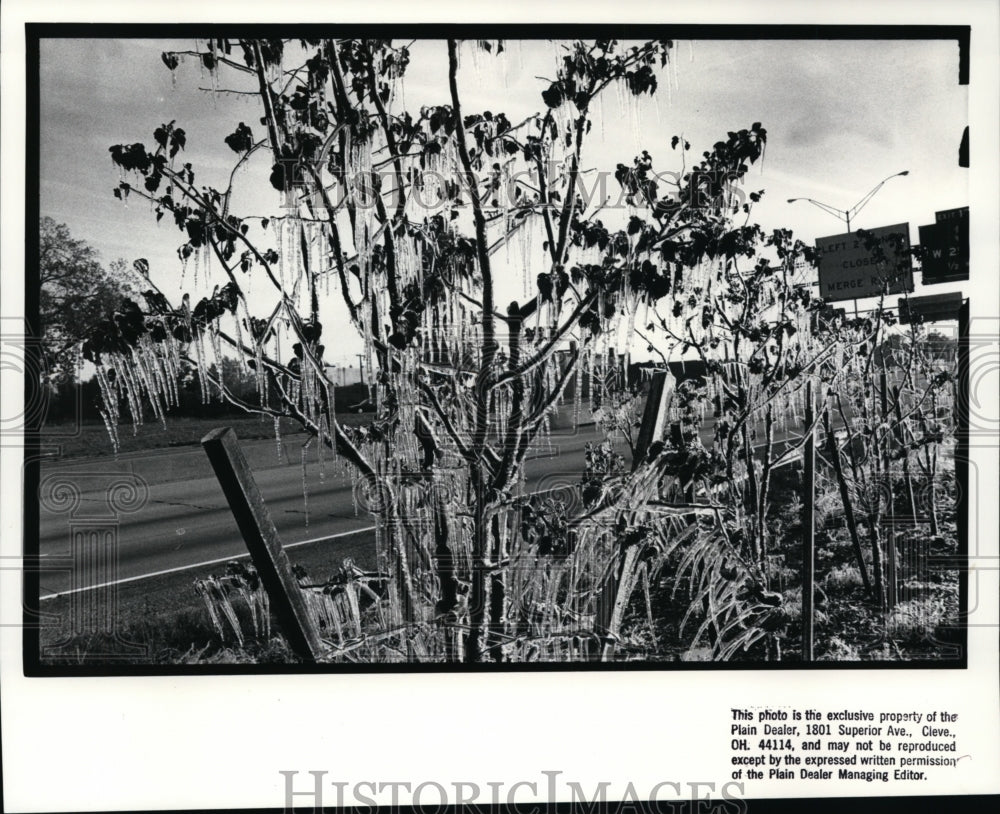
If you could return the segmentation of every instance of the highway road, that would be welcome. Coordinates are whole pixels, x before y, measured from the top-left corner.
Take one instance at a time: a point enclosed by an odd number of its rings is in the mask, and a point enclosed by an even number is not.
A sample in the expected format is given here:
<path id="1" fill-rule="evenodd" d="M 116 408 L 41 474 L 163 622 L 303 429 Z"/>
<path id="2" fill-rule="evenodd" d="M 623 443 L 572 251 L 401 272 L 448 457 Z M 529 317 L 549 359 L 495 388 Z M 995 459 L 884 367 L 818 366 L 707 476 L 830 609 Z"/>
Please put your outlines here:
<path id="1" fill-rule="evenodd" d="M 221 489 L 200 446 L 132 454 L 113 459 L 79 459 L 59 464 L 43 463 L 40 481 L 43 495 L 58 481 L 70 481 L 81 491 L 80 502 L 73 516 L 53 509 L 41 500 L 39 552 L 43 563 L 40 594 L 45 598 L 71 589 L 70 573 L 44 568 L 46 558 L 53 562 L 69 556 L 72 521 L 108 515 L 107 498 L 108 485 L 121 478 L 144 482 L 149 495 L 135 512 L 118 512 L 118 545 L 117 580 L 130 580 L 229 560 L 247 551 Z M 323 480 L 313 452 L 307 467 L 308 504 L 304 500 L 300 449 L 304 435 L 285 439 L 285 461 L 278 462 L 275 440 L 240 442 L 283 543 L 288 546 L 334 541 L 372 528 L 372 517 L 362 508 L 356 508 L 353 483 L 347 474 L 334 474 L 328 459 Z M 585 443 L 600 439 L 593 425 L 554 431 L 550 443 L 535 450 L 526 464 L 528 488 L 550 488 L 561 483 L 578 483 L 583 466 Z"/>
<path id="2" fill-rule="evenodd" d="M 144 484 L 148 494 L 138 510 L 118 513 L 117 572 L 112 581 L 131 581 L 226 562 L 247 552 L 220 487 L 200 445 L 176 449 L 159 449 L 108 458 L 42 463 L 40 492 L 44 495 L 59 481 L 71 482 L 82 493 L 73 517 L 41 501 L 39 554 L 42 559 L 41 598 L 108 582 L 99 578 L 72 582 L 70 572 L 50 567 L 70 555 L 71 522 L 109 515 L 107 503 L 108 486 L 122 476 Z M 314 453 L 309 455 L 306 478 L 308 499 L 304 501 L 301 450 L 304 435 L 285 438 L 281 460 L 274 440 L 241 442 L 242 447 L 285 547 L 330 546 L 330 566 L 343 559 L 333 546 L 351 540 L 352 547 L 372 544 L 373 518 L 355 502 L 354 486 L 348 475 L 334 472 L 328 460 L 324 479 Z M 601 438 L 592 424 L 553 430 L 549 443 L 541 442 L 526 462 L 527 487 L 532 491 L 578 483 L 583 469 L 585 443 Z M 710 418 L 700 433 L 708 445 L 714 431 Z M 775 431 L 775 442 L 795 434 Z M 619 450 L 628 458 L 624 445 Z"/>

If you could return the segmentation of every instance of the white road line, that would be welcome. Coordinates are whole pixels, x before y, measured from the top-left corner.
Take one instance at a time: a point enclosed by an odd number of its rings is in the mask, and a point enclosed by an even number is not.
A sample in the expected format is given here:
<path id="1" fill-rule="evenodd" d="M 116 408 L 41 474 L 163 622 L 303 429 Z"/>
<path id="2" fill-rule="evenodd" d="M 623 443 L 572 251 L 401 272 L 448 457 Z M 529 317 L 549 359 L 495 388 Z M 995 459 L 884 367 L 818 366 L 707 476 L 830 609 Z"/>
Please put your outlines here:
<path id="1" fill-rule="evenodd" d="M 46 595 L 39 597 L 40 601 L 48 600 L 59 597 L 115 585 L 119 585 L 127 583 L 192 569 L 231 561 L 250 556 L 248 551 L 243 553 L 202 562 L 173 568 L 99 584 Z M 288 549 L 312 543 L 341 538 L 375 530 L 375 525 L 287 544 L 282 547 Z"/>
<path id="2" fill-rule="evenodd" d="M 248 551 L 230 556 L 179 567 L 173 568 L 99 584 L 45 595 L 39 597 L 40 601 L 50 600 L 59 597 L 115 585 L 119 585 L 163 575 L 226 562 L 251 556 Z M 335 539 L 375 530 L 375 525 L 287 544 L 282 547 L 288 549 L 312 543 Z M 553 491 L 558 487 L 528 492 L 525 496 L 532 496 Z"/>

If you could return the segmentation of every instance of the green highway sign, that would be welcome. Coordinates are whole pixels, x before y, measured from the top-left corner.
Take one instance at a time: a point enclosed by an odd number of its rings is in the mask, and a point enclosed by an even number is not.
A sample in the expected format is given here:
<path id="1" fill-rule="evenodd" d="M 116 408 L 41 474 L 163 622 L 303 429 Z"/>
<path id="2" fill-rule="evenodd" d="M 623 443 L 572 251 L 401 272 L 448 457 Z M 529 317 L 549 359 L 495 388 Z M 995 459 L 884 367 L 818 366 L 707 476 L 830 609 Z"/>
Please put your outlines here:
<path id="1" fill-rule="evenodd" d="M 936 223 L 919 227 L 920 243 L 924 250 L 923 254 L 922 283 L 926 285 L 950 282 L 969 279 L 969 207 L 936 212 Z"/>
<path id="2" fill-rule="evenodd" d="M 908 324 L 912 322 L 930 322 L 956 320 L 964 300 L 963 294 L 959 292 L 947 292 L 949 293 L 931 295 L 919 297 L 901 298 L 898 303 L 899 319 L 902 324 Z"/>

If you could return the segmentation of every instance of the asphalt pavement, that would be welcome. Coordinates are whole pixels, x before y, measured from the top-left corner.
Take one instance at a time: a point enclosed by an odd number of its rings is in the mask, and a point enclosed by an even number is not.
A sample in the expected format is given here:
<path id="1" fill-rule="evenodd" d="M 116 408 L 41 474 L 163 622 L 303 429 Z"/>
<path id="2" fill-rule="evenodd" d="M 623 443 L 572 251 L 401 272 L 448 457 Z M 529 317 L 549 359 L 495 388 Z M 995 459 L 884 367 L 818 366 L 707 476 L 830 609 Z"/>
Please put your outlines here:
<path id="1" fill-rule="evenodd" d="M 157 449 L 110 458 L 41 463 L 39 554 L 42 559 L 41 598 L 110 582 L 131 581 L 224 562 L 247 552 L 218 482 L 200 445 L 173 449 Z M 301 450 L 305 435 L 284 438 L 280 450 L 275 439 L 240 442 L 284 546 L 330 545 L 373 529 L 373 517 L 366 512 L 350 475 L 332 466 L 329 457 L 321 468 L 314 450 L 308 452 L 304 478 Z M 602 437 L 592 423 L 573 428 L 570 421 L 560 421 L 550 436 L 531 451 L 525 467 L 528 490 L 546 490 L 580 482 L 586 444 Z M 93 578 L 50 567 L 69 557 L 73 528 L 81 524 L 117 530 L 117 561 L 94 569 Z M 62 482 L 79 491 L 79 502 L 71 512 L 61 501 L 45 498 Z M 137 498 L 130 504 L 126 488 L 125 501 L 109 509 L 108 497 L 118 481 L 138 486 Z M 774 441 L 779 444 L 798 435 L 793 430 L 776 430 Z M 710 443 L 714 431 L 710 418 L 702 429 L 703 442 Z"/>
<path id="2" fill-rule="evenodd" d="M 41 500 L 39 556 L 52 562 L 68 557 L 73 527 L 88 522 L 118 530 L 116 580 L 130 580 L 232 559 L 247 552 L 220 487 L 200 446 L 132 454 L 114 459 L 80 459 L 63 463 L 42 463 L 40 483 L 43 496 L 61 482 L 71 482 L 80 493 L 79 505 L 71 512 L 51 498 Z M 303 435 L 284 440 L 284 455 L 279 459 L 275 440 L 240 442 L 283 544 L 290 547 L 313 542 L 333 541 L 373 527 L 373 518 L 357 503 L 354 484 L 348 474 L 336 471 L 327 457 L 324 475 L 313 451 L 307 455 L 304 497 L 301 446 Z M 593 425 L 555 430 L 549 441 L 533 450 L 526 464 L 528 489 L 550 488 L 565 483 L 578 483 L 583 465 L 585 443 L 600 438 Z M 69 572 L 43 568 L 40 593 L 44 597 L 91 584 L 73 583 Z M 125 510 L 108 510 L 109 487 L 119 481 L 139 485 L 140 499 Z"/>

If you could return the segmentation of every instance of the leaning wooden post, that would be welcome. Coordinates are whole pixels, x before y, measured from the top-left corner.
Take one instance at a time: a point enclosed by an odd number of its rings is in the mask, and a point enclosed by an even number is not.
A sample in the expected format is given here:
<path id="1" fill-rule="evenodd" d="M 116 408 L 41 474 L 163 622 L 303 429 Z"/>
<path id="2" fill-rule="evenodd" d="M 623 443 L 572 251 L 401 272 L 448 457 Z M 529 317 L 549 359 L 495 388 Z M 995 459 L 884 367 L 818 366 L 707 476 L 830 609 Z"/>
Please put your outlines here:
<path id="1" fill-rule="evenodd" d="M 895 419 L 895 434 L 897 446 L 903 453 L 902 461 L 904 482 L 906 488 L 910 523 L 917 524 L 917 505 L 914 495 L 909 452 L 906 448 L 904 433 L 904 422 L 901 403 L 901 388 L 897 385 L 892 385 L 893 411 Z"/>
<path id="2" fill-rule="evenodd" d="M 814 578 L 815 526 L 815 435 L 813 426 L 814 412 L 812 380 L 806 382 L 805 424 L 808 435 L 803 452 L 803 504 L 802 508 L 803 546 L 802 615 L 802 656 L 804 661 L 814 661 Z"/>
<path id="3" fill-rule="evenodd" d="M 825 406 L 823 414 L 824 429 L 826 434 L 828 454 L 837 479 L 841 498 L 841 502 L 845 512 L 846 521 L 865 590 L 869 595 L 873 595 L 873 589 L 865 563 L 855 516 L 848 486 L 842 465 L 840 448 L 833 431 L 829 415 L 829 409 Z"/>
<path id="4" fill-rule="evenodd" d="M 635 443 L 632 471 L 636 471 L 645 460 L 651 446 L 654 442 L 662 440 L 664 436 L 670 392 L 667 386 L 667 372 L 659 371 L 652 375 L 636 444 Z"/>
<path id="5" fill-rule="evenodd" d="M 304 660 L 315 662 L 323 651 L 323 645 L 292 568 L 245 457 L 239 447 L 235 433 L 230 427 L 211 430 L 201 441 L 223 491 L 270 600 L 271 607 L 292 649 Z"/>
<path id="6" fill-rule="evenodd" d="M 634 545 L 626 548 L 617 568 L 611 572 L 601 591 L 596 616 L 596 627 L 602 637 L 601 660 L 608 661 L 613 655 L 623 612 L 622 597 L 628 594 L 624 581 L 633 570 L 634 560 L 638 553 L 638 547 Z M 633 451 L 632 472 L 636 471 L 645 461 L 652 445 L 664 438 L 670 392 L 666 371 L 658 371 L 651 376 L 638 436 Z"/>

